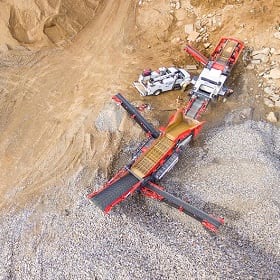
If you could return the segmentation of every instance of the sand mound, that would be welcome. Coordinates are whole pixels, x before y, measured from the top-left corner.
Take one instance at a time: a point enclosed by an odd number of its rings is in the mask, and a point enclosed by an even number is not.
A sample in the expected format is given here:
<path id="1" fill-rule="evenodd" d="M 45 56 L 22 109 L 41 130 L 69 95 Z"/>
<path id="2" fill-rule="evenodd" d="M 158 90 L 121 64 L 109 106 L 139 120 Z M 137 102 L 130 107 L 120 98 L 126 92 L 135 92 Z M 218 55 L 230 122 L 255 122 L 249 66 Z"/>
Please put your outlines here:
<path id="1" fill-rule="evenodd" d="M 5 32 L 4 36 L 0 37 L 0 43 L 7 43 L 13 45 L 17 43 L 22 44 L 31 44 L 39 46 L 48 45 L 52 43 L 56 44 L 60 44 L 66 40 L 74 37 L 93 17 L 100 1 L 90 0 L 75 1 L 67 0 L 50 0 L 46 1 L 42 0 L 36 1 L 15 1 L 11 0 L 4 3 L 0 3 L 0 15 L 2 19 L 0 26 Z"/>

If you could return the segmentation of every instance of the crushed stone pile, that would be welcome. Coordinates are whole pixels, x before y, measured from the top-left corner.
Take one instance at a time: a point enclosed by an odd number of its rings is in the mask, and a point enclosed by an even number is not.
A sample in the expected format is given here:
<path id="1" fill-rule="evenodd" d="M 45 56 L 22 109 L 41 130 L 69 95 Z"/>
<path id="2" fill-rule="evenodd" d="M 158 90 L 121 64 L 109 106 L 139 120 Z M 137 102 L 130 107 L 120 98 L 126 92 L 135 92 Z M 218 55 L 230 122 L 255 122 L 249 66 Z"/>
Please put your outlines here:
<path id="1" fill-rule="evenodd" d="M 0 279 L 163 279 L 280 279 L 279 245 L 280 227 L 279 223 L 280 207 L 279 187 L 280 177 L 280 129 L 266 123 L 248 121 L 237 125 L 226 125 L 201 136 L 204 142 L 201 146 L 196 144 L 185 152 L 178 166 L 163 183 L 167 190 L 185 199 L 188 197 L 193 204 L 215 215 L 224 215 L 226 222 L 217 236 L 213 236 L 204 230 L 201 225 L 187 216 L 158 202 L 135 195 L 116 207 L 109 215 L 105 215 L 85 198 L 86 194 L 97 186 L 95 181 L 89 190 L 81 184 L 83 171 L 67 186 L 56 186 L 54 191 L 46 190 L 45 195 L 22 209 L 7 209 L 7 214 L 0 217 Z"/>

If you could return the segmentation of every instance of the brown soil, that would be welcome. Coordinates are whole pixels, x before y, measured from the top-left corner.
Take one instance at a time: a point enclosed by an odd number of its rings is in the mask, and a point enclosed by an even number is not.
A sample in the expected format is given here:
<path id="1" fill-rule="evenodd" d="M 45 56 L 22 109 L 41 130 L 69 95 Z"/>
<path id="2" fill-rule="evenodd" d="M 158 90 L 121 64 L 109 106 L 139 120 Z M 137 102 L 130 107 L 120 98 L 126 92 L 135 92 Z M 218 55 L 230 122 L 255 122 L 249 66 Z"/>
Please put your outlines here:
<path id="1" fill-rule="evenodd" d="M 9 50 L 0 55 L 0 139 L 0 185 L 1 207 L 15 205 L 20 207 L 42 193 L 49 186 L 62 185 L 84 167 L 87 171 L 80 187 L 85 188 L 98 175 L 108 173 L 119 148 L 132 139 L 137 140 L 142 132 L 128 120 L 113 132 L 96 130 L 95 122 L 99 114 L 110 102 L 111 96 L 117 92 L 122 92 L 131 102 L 150 103 L 153 109 L 147 116 L 151 119 L 158 119 L 161 125 L 165 123 L 171 111 L 177 108 L 176 97 L 179 95 L 186 99 L 185 93 L 179 92 L 171 92 L 155 97 L 141 98 L 131 85 L 142 69 L 147 67 L 156 68 L 162 65 L 184 65 L 195 62 L 182 51 L 185 44 L 184 24 L 195 21 L 197 17 L 215 12 L 221 15 L 222 24 L 210 33 L 210 40 L 214 46 L 221 36 L 233 36 L 245 41 L 247 45 L 257 48 L 264 46 L 279 48 L 279 41 L 271 35 L 279 22 L 279 1 L 201 1 L 181 1 L 182 8 L 171 12 L 170 1 L 164 0 L 144 2 L 140 7 L 137 1 L 114 0 L 102 1 L 87 0 L 73 1 L 66 0 L 32 1 L 18 1 L 8 0 L 0 3 L 0 44 L 6 44 Z M 206 114 L 209 125 L 219 125 L 228 111 L 234 109 L 252 107 L 255 114 L 248 114 L 248 118 L 261 119 L 265 111 L 263 105 L 254 98 L 258 90 L 256 74 L 245 69 L 240 61 L 230 82 L 237 94 L 223 106 L 215 104 L 211 107 L 216 109 Z M 203 44 L 197 44 L 198 48 L 209 54 L 210 50 L 203 50 Z M 176 44 L 171 39 L 180 38 Z"/>

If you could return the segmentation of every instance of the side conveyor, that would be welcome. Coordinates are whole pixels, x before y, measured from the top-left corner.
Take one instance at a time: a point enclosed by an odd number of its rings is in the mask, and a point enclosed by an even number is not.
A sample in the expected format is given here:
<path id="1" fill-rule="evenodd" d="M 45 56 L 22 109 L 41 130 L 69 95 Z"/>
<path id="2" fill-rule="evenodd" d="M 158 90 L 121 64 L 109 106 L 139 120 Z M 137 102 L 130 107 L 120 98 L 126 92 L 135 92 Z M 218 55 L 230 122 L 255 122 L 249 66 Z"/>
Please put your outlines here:
<path id="1" fill-rule="evenodd" d="M 187 116 L 191 118 L 196 119 L 199 117 L 199 113 L 201 113 L 201 110 L 202 112 L 204 107 L 204 110 L 209 102 L 209 99 L 208 101 L 201 97 L 199 95 L 193 102 L 192 101 L 190 98 L 190 101 L 188 101 L 193 103 L 191 103 L 189 107 L 186 111 L 185 113 L 186 115 Z"/>
<path id="2" fill-rule="evenodd" d="M 197 50 L 193 47 L 191 45 L 187 45 L 184 50 L 191 55 L 198 61 L 204 65 L 205 66 L 208 62 L 208 58 L 207 58 Z"/>
<path id="3" fill-rule="evenodd" d="M 137 190 L 140 186 L 140 182 L 136 177 L 129 173 L 127 173 L 127 174 L 117 180 L 108 186 L 102 189 L 98 192 L 88 195 L 88 197 L 91 201 L 92 202 L 102 210 L 107 213 L 111 210 L 112 207 L 119 203 L 123 200 L 130 194 L 131 194 Z"/>
<path id="4" fill-rule="evenodd" d="M 154 138 L 158 138 L 160 134 L 160 132 L 154 128 L 154 126 L 145 119 L 133 105 L 129 102 L 119 93 L 114 96 L 113 95 L 113 99 L 123 107 L 129 114 L 141 127 L 145 132 L 150 133 L 150 135 Z"/>
<path id="5" fill-rule="evenodd" d="M 160 201 L 164 202 L 170 205 L 171 206 L 176 208 L 195 219 L 201 222 L 205 227 L 214 232 L 221 226 L 224 222 L 222 218 L 216 218 L 209 215 L 203 211 L 178 198 L 168 193 L 155 184 L 151 183 L 147 183 L 146 188 L 147 188 L 151 191 L 157 194 L 160 199 Z"/>

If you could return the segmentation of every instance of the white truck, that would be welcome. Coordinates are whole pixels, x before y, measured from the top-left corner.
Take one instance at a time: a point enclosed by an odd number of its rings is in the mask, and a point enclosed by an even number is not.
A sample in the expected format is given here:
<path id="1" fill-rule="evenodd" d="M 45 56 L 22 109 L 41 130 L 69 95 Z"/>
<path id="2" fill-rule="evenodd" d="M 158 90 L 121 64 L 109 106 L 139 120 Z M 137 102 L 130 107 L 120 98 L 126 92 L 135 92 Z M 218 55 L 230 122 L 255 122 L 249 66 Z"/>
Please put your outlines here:
<path id="1" fill-rule="evenodd" d="M 144 70 L 139 77 L 138 81 L 133 82 L 133 85 L 138 91 L 142 96 L 153 95 L 157 95 L 163 92 L 173 90 L 180 89 L 184 86 L 190 84 L 191 80 L 190 74 L 185 70 L 180 68 L 172 67 L 162 67 L 155 71 L 150 70 Z"/>

